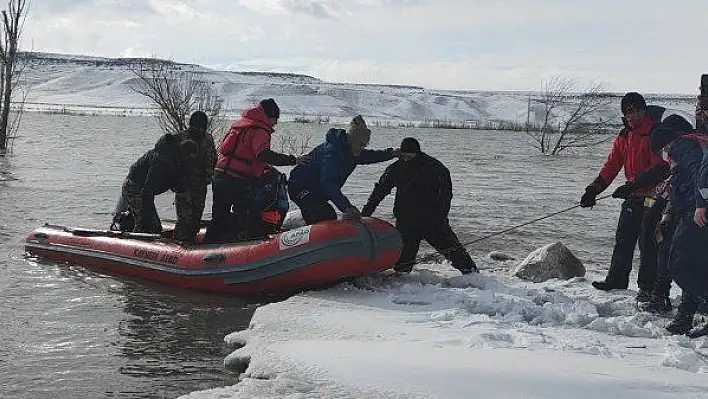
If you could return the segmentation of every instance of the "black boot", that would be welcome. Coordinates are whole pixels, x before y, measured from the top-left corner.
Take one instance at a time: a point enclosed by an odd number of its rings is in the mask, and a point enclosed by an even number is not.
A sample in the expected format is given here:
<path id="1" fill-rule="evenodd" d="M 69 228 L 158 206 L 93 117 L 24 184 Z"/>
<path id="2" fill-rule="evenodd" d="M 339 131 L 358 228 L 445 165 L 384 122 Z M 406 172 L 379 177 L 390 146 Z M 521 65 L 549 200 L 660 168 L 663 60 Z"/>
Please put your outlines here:
<path id="1" fill-rule="evenodd" d="M 689 338 L 696 338 L 708 335 L 708 321 L 693 329 L 687 334 Z"/>
<path id="2" fill-rule="evenodd" d="M 687 335 L 693 326 L 693 320 L 696 308 L 695 304 L 691 301 L 682 300 L 675 318 L 665 327 L 668 332 L 673 335 Z"/>
<path id="3" fill-rule="evenodd" d="M 651 301 L 644 303 L 639 303 L 639 309 L 643 311 L 660 315 L 670 313 L 672 310 L 672 305 L 668 296 L 658 296 L 652 295 Z"/>

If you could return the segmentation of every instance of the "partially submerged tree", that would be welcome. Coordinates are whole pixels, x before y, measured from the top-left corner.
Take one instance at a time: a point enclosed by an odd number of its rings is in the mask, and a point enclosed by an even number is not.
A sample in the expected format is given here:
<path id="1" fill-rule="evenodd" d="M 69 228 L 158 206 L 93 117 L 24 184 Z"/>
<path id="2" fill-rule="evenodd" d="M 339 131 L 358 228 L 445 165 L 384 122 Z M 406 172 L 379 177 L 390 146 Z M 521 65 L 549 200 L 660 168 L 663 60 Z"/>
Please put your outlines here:
<path id="1" fill-rule="evenodd" d="M 204 111 L 209 118 L 208 132 L 216 137 L 216 133 L 223 133 L 224 123 L 224 101 L 212 83 L 201 78 L 191 66 L 179 64 L 172 61 L 151 58 L 136 60 L 129 66 L 136 78 L 131 83 L 132 90 L 150 99 L 157 109 L 156 118 L 160 127 L 164 132 L 173 133 L 185 130 L 188 126 L 189 115 L 193 112 L 199 110 Z"/>
<path id="2" fill-rule="evenodd" d="M 0 42 L 0 154 L 4 154 L 8 148 L 8 142 L 18 128 L 21 114 L 21 107 L 15 115 L 10 114 L 12 103 L 23 104 L 25 96 L 21 94 L 21 99 L 17 99 L 16 90 L 20 82 L 22 68 L 19 64 L 18 49 L 19 43 L 28 5 L 26 0 L 9 0 L 6 9 L 1 11 L 2 21 L 2 28 Z"/>
<path id="3" fill-rule="evenodd" d="M 546 83 L 540 98 L 536 100 L 539 104 L 536 108 L 536 114 L 540 115 L 538 129 L 527 130 L 527 134 L 533 139 L 535 148 L 545 155 L 556 155 L 565 150 L 571 149 L 592 147 L 607 141 L 613 137 L 606 135 L 609 119 L 603 111 L 606 110 L 612 99 L 604 93 L 604 84 L 600 83 L 591 84 L 580 92 L 576 92 L 576 82 L 569 78 L 561 76 L 555 76 Z"/>
<path id="4" fill-rule="evenodd" d="M 300 132 L 302 133 L 280 131 L 274 138 L 276 142 L 275 146 L 280 152 L 297 155 L 305 154 L 309 152 L 311 148 L 311 143 L 313 135 L 312 131 Z"/>

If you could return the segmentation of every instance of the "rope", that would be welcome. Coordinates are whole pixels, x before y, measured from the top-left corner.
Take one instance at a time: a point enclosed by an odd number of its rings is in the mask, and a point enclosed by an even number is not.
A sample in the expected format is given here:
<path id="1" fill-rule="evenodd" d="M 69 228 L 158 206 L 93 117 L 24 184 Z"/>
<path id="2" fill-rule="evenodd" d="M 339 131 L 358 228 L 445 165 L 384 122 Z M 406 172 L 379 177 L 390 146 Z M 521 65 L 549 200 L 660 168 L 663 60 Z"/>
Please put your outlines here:
<path id="1" fill-rule="evenodd" d="M 398 265 L 396 266 L 412 266 L 419 263 L 433 261 L 438 259 L 442 256 L 460 248 L 463 248 L 482 241 L 495 237 L 520 228 L 567 212 L 582 206 L 579 204 L 552 213 L 500 231 L 492 233 L 482 237 L 475 239 L 436 253 L 433 253 L 418 257 L 413 261 Z M 602 200 L 611 197 L 611 193 L 602 197 L 596 198 L 596 201 Z"/>

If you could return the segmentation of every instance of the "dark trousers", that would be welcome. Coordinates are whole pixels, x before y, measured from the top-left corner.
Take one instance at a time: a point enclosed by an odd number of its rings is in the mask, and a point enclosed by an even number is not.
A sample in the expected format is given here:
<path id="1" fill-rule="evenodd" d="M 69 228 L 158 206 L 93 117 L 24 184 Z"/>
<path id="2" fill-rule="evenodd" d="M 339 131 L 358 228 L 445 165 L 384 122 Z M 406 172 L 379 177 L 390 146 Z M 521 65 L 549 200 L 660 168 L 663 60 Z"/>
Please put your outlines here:
<path id="1" fill-rule="evenodd" d="M 415 263 L 420 244 L 422 240 L 426 240 L 433 248 L 444 256 L 451 263 L 453 267 L 461 271 L 467 272 L 477 267 L 466 250 L 460 243 L 458 238 L 452 230 L 447 219 L 430 223 L 414 223 L 408 224 L 397 221 L 396 228 L 401 232 L 403 243 L 403 247 L 401 255 L 394 268 L 396 271 L 410 271 Z"/>
<path id="2" fill-rule="evenodd" d="M 217 172 L 214 176 L 212 186 L 213 195 L 211 223 L 207 229 L 204 242 L 208 244 L 231 242 L 240 238 L 258 238 L 264 235 L 259 213 L 255 208 L 253 186 L 250 180 L 233 177 L 223 173 Z"/>
<path id="3" fill-rule="evenodd" d="M 324 197 L 317 193 L 313 192 L 308 189 L 302 188 L 292 184 L 288 188 L 290 197 L 296 205 L 300 208 L 302 216 L 306 224 L 311 225 L 318 222 L 337 219 L 337 215 L 335 210 Z"/>
<path id="4" fill-rule="evenodd" d="M 663 235 L 663 240 L 659 245 L 657 261 L 657 273 L 655 283 L 653 289 L 652 296 L 656 298 L 668 298 L 670 293 L 671 283 L 672 278 L 669 272 L 669 264 L 671 244 L 678 224 L 677 217 L 673 217 L 668 225 L 666 230 Z"/>
<path id="5" fill-rule="evenodd" d="M 657 255 L 658 249 L 654 235 L 656 226 L 661 217 L 663 206 L 658 203 L 650 207 L 645 207 L 645 197 L 632 197 L 623 202 L 615 236 L 616 240 L 613 252 L 609 271 L 605 281 L 619 288 L 628 288 L 629 276 L 632 269 L 632 265 L 634 250 L 638 240 L 640 253 L 640 263 L 638 275 L 638 285 L 641 290 L 651 291 L 657 275 Z"/>
<path id="6" fill-rule="evenodd" d="M 678 224 L 672 241 L 670 253 L 669 268 L 670 275 L 680 288 L 702 306 L 708 303 L 708 252 L 706 248 L 708 244 L 708 227 L 698 227 L 693 220 L 693 213 L 687 213 L 679 216 Z"/>

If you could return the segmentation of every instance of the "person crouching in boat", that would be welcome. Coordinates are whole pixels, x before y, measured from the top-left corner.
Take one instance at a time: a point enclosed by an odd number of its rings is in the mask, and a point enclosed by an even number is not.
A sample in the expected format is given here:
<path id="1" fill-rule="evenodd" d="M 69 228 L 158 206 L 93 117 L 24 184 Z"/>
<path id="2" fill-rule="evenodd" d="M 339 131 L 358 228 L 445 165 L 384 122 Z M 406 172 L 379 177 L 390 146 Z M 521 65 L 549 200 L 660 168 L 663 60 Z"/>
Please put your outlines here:
<path id="1" fill-rule="evenodd" d="M 308 162 L 309 157 L 280 154 L 271 150 L 271 137 L 280 115 L 280 110 L 274 99 L 270 98 L 261 101 L 258 105 L 242 112 L 241 118 L 233 123 L 230 129 L 218 145 L 217 160 L 212 186 L 213 195 L 212 220 L 206 232 L 204 243 L 209 244 L 228 242 L 238 238 L 259 238 L 265 235 L 260 218 L 260 212 L 254 200 L 254 190 L 261 182 L 269 165 L 278 166 L 303 165 Z"/>
<path id="2" fill-rule="evenodd" d="M 366 204 L 362 209 L 362 216 L 371 216 L 379 204 L 396 187 L 396 193 L 393 211 L 396 219 L 396 228 L 402 233 L 403 247 L 401 255 L 394 268 L 397 273 L 405 274 L 411 271 L 418 252 L 421 240 L 425 239 L 434 248 L 450 261 L 452 265 L 463 274 L 478 272 L 476 265 L 451 228 L 448 219 L 453 194 L 450 172 L 441 162 L 421 150 L 420 143 L 414 138 L 409 137 L 402 140 L 400 148 L 401 154 L 400 159 L 388 166 L 373 190 Z"/>
<path id="3" fill-rule="evenodd" d="M 178 193 L 183 190 L 179 185 L 182 174 L 193 165 L 193 161 L 197 155 L 197 144 L 191 140 L 181 141 L 176 135 L 166 134 L 159 139 L 154 148 L 142 155 L 131 167 L 122 187 L 121 196 L 133 221 L 132 231 L 139 233 L 162 233 L 162 225 L 154 204 L 154 197 L 170 190 Z M 123 222 L 122 229 L 126 231 L 127 227 Z"/>
<path id="4" fill-rule="evenodd" d="M 371 132 L 361 115 L 357 115 L 352 120 L 346 130 L 333 128 L 327 132 L 325 141 L 310 152 L 311 160 L 310 164 L 297 166 L 291 171 L 288 186 L 288 190 L 290 197 L 300 209 L 304 220 L 308 224 L 312 224 L 322 221 L 337 219 L 336 210 L 329 204 L 330 200 L 343 214 L 343 219 L 350 220 L 356 220 L 361 219 L 361 213 L 340 190 L 350 175 L 359 164 L 370 164 L 388 161 L 400 155 L 400 150 L 389 148 L 385 150 L 366 150 L 370 140 Z"/>

